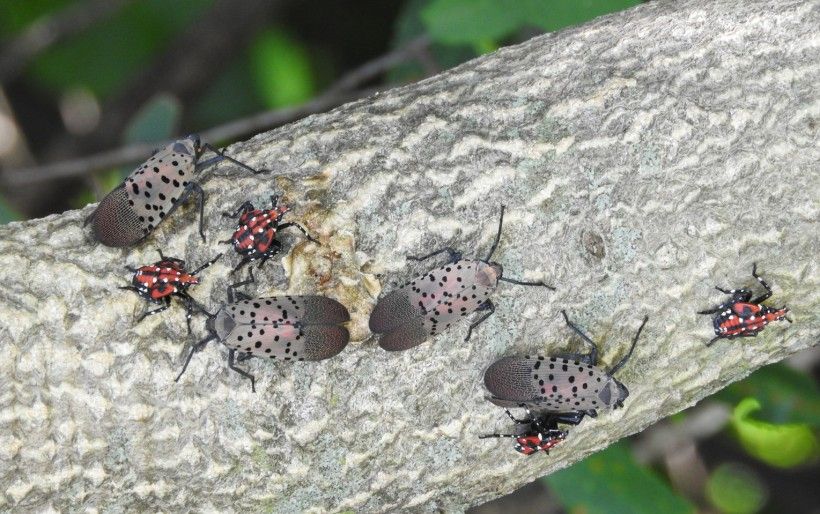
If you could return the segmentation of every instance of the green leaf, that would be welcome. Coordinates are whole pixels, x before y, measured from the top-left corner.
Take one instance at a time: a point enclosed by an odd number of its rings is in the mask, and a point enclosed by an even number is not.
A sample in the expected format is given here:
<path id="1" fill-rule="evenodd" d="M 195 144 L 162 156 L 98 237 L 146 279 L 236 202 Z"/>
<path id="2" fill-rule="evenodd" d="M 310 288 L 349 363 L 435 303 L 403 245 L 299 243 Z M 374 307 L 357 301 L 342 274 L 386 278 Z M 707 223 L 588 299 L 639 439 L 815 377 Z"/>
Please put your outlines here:
<path id="1" fill-rule="evenodd" d="M 154 56 L 168 45 L 178 33 L 195 21 L 197 16 L 211 4 L 214 0 L 178 0 L 172 3 L 161 0 L 144 0 L 126 5 L 112 17 L 102 21 L 79 34 L 49 49 L 31 63 L 27 74 L 40 86 L 58 94 L 68 89 L 85 88 L 104 99 L 129 82 L 140 69 L 150 63 Z"/>
<path id="2" fill-rule="evenodd" d="M 757 398 L 763 407 L 756 417 L 774 423 L 805 423 L 814 428 L 820 428 L 820 388 L 816 382 L 804 373 L 799 372 L 782 363 L 778 363 L 760 369 L 745 379 L 730 386 L 716 394 L 713 398 L 735 405 L 748 396 Z"/>
<path id="3" fill-rule="evenodd" d="M 402 7 L 396 22 L 391 48 L 396 49 L 400 48 L 416 38 L 428 32 L 421 18 L 421 12 L 428 4 L 430 0 L 410 0 Z M 449 69 L 469 60 L 480 54 L 475 51 L 472 43 L 460 45 L 446 45 L 433 42 L 430 46 L 429 53 L 436 65 L 442 69 Z M 398 65 L 389 72 L 387 78 L 389 82 L 394 84 L 410 82 L 422 78 L 426 72 L 418 61 L 412 61 Z"/>
<path id="4" fill-rule="evenodd" d="M 749 397 L 742 400 L 734 410 L 731 422 L 744 449 L 751 455 L 772 466 L 786 468 L 799 465 L 817 457 L 818 453 L 818 442 L 811 429 L 805 424 L 792 423 L 776 425 L 751 418 L 752 413 L 761 410 L 761 404 L 757 399 Z"/>
<path id="5" fill-rule="evenodd" d="M 182 107 L 177 97 L 165 94 L 159 94 L 143 105 L 130 121 L 124 132 L 125 143 L 154 142 L 169 139 L 176 131 L 181 113 Z"/>
<path id="6" fill-rule="evenodd" d="M 737 464 L 728 463 L 720 466 L 711 474 L 706 485 L 706 495 L 711 504 L 726 514 L 753 514 L 760 511 L 764 506 L 769 495 L 764 485 L 754 473 L 745 467 Z"/>
<path id="7" fill-rule="evenodd" d="M 528 26 L 538 27 L 546 31 L 552 31 L 590 20 L 595 17 L 627 8 L 639 4 L 640 0 L 433 0 L 422 11 L 421 17 L 431 36 L 438 42 L 449 44 L 477 44 L 483 41 L 504 39 L 521 29 Z"/>
<path id="8" fill-rule="evenodd" d="M 316 84 L 307 48 L 281 30 L 271 29 L 260 35 L 252 45 L 251 52 L 254 74 L 258 91 L 270 109 L 303 103 L 311 98 L 316 93 Z"/>
<path id="9" fill-rule="evenodd" d="M 508 35 L 521 26 L 522 11 L 519 0 L 434 0 L 426 8 L 422 10 L 421 17 L 432 37 L 439 42 L 451 44 L 470 43 L 477 43 L 483 40 L 492 39 L 496 40 Z"/>
<path id="10" fill-rule="evenodd" d="M 10 206 L 6 199 L 2 196 L 0 196 L 0 224 L 5 224 L 12 221 L 16 221 L 22 219 L 21 215 L 14 209 Z"/>
<path id="11" fill-rule="evenodd" d="M 602 15 L 622 10 L 640 4 L 640 0 L 574 0 L 570 2 L 562 0 L 525 0 L 521 2 L 522 21 L 538 27 L 546 31 L 555 31 L 567 27 L 585 22 Z"/>
<path id="12" fill-rule="evenodd" d="M 591 456 L 569 468 L 550 475 L 543 479 L 567 510 L 589 514 L 656 514 L 661 512 L 666 514 L 691 513 L 695 511 L 694 506 L 671 490 L 669 486 L 653 472 L 637 464 L 631 455 L 626 443 L 618 443 L 605 450 Z"/>

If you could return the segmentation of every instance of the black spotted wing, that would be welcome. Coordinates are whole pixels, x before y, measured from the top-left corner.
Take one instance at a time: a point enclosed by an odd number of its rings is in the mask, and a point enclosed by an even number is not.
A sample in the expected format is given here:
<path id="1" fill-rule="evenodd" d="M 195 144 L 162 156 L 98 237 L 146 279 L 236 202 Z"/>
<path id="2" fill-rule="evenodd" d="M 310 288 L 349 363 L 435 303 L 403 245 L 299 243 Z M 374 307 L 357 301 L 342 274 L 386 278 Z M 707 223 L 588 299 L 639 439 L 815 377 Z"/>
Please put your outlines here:
<path id="1" fill-rule="evenodd" d="M 479 284 L 476 280 L 477 266 L 487 265 L 480 261 L 463 259 L 432 270 L 400 288 L 389 293 L 379 300 L 370 317 L 369 324 L 371 331 L 380 335 L 380 346 L 386 350 L 393 351 L 408 349 L 422 343 L 429 337 L 434 336 L 449 328 L 454 321 L 473 312 L 488 299 L 494 288 Z"/>
<path id="2" fill-rule="evenodd" d="M 597 394 L 609 378 L 598 368 L 582 362 L 555 357 L 526 356 L 528 357 L 505 357 L 493 363 L 486 371 L 484 377 L 485 385 L 492 396 L 488 397 L 489 401 L 504 408 L 525 407 L 546 412 L 592 411 L 603 406 Z"/>
<path id="3" fill-rule="evenodd" d="M 315 296 L 282 296 L 239 301 L 225 308 L 235 324 L 229 335 L 223 342 L 229 347 L 256 357 L 286 360 L 323 360 L 338 354 L 349 343 L 349 331 L 340 324 L 350 320 L 348 311 L 342 304 L 330 298 Z"/>

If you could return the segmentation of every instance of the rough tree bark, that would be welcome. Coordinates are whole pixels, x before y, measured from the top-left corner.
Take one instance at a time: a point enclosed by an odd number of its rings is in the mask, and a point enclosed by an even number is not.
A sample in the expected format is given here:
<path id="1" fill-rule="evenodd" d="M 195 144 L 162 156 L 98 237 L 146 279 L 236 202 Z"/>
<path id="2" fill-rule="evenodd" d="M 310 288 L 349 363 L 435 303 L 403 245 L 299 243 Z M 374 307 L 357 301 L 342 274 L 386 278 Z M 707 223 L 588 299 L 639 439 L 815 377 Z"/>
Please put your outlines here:
<path id="1" fill-rule="evenodd" d="M 147 244 L 127 252 L 92 244 L 81 223 L 94 207 L 0 228 L 0 370 L 0 509 L 205 510 L 334 511 L 459 510 L 497 496 L 577 460 L 688 406 L 756 369 L 818 342 L 818 254 L 820 2 L 740 0 L 657 2 L 499 51 L 422 82 L 351 104 L 232 146 L 229 153 L 274 173 L 253 178 L 224 163 L 206 184 L 209 243 L 198 240 L 192 207 L 174 214 Z M 179 384 L 173 383 L 188 341 L 181 306 L 134 324 L 144 302 L 117 287 L 130 279 L 122 267 L 154 261 L 157 247 L 197 264 L 229 247 L 218 244 L 232 229 L 220 213 L 246 199 L 264 201 L 273 190 L 283 193 L 299 219 L 321 238 L 321 247 L 285 234 L 288 253 L 258 274 L 257 295 L 320 292 L 350 306 L 353 342 L 340 356 L 326 362 L 285 365 L 251 360 L 246 366 L 258 377 L 258 393 L 252 394 L 247 382 L 225 368 L 225 348 L 213 345 L 197 355 Z M 478 441 L 477 434 L 510 428 L 501 411 L 483 400 L 483 368 L 502 355 L 564 350 L 577 344 L 557 314 L 563 307 L 602 344 L 604 364 L 621 355 L 644 313 L 651 317 L 635 355 L 619 376 L 632 392 L 624 409 L 586 420 L 547 458 L 517 456 L 506 441 Z M 511 277 L 542 278 L 559 287 L 556 293 L 501 284 L 495 314 L 464 344 L 465 324 L 412 351 L 388 355 L 367 332 L 367 316 L 380 292 L 422 272 L 425 267 L 405 262 L 404 256 L 449 243 L 477 256 L 488 251 L 501 203 L 510 208 L 498 257 Z M 711 286 L 754 285 L 749 272 L 753 261 L 776 288 L 772 303 L 791 306 L 794 324 L 777 323 L 755 339 L 704 345 L 712 335 L 709 319 L 694 313 L 723 299 Z M 236 257 L 229 252 L 191 293 L 213 309 L 222 301 Z"/>

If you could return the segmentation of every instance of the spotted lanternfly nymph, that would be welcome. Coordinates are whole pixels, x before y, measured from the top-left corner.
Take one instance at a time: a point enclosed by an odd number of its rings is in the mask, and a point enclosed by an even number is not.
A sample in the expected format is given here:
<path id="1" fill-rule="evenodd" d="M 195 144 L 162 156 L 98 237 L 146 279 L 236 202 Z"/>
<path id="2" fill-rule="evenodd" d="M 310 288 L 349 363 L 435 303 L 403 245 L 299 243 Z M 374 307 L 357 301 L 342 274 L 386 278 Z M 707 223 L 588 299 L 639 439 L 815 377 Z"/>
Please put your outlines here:
<path id="1" fill-rule="evenodd" d="M 348 310 L 337 301 L 323 296 L 281 296 L 265 298 L 251 298 L 240 292 L 235 292 L 235 288 L 254 282 L 252 273 L 250 279 L 229 286 L 227 290 L 228 303 L 221 306 L 215 315 L 210 315 L 205 327 L 210 335 L 193 346 L 176 381 L 178 381 L 187 368 L 194 353 L 205 347 L 211 340 L 217 340 L 229 348 L 228 367 L 251 380 L 252 389 L 255 393 L 255 379 L 253 375 L 235 366 L 235 362 L 240 362 L 253 357 L 290 361 L 317 361 L 333 357 L 343 350 L 349 341 L 349 331 L 342 324 L 350 320 Z"/>
<path id="2" fill-rule="evenodd" d="M 231 239 L 223 242 L 232 244 L 236 252 L 243 256 L 242 261 L 234 268 L 234 272 L 250 262 L 259 259 L 260 261 L 259 268 L 267 260 L 278 252 L 281 247 L 281 243 L 275 239 L 277 231 L 290 227 L 298 228 L 310 241 L 319 244 L 317 240 L 311 237 L 303 227 L 297 223 L 293 222 L 280 223 L 285 214 L 291 210 L 286 206 L 277 206 L 277 196 L 270 196 L 272 205 L 270 209 L 256 209 L 250 202 L 246 201 L 233 213 L 223 213 L 224 216 L 234 218 L 241 213 L 237 223 L 238 227 L 233 234 Z"/>
<path id="3" fill-rule="evenodd" d="M 515 424 L 514 432 L 510 434 L 490 434 L 480 435 L 478 439 L 493 438 L 515 438 L 514 450 L 527 456 L 542 451 L 546 454 L 566 438 L 568 432 L 558 429 L 557 423 L 563 419 L 553 413 L 539 412 L 534 414 L 526 408 L 527 418 L 519 420 L 512 415 L 508 409 L 504 411 Z"/>
<path id="4" fill-rule="evenodd" d="M 208 166 L 223 160 L 228 160 L 254 173 L 260 172 L 228 156 L 206 143 L 201 145 L 198 136 L 192 135 L 176 141 L 161 149 L 137 168 L 118 186 L 103 199 L 92 214 L 85 220 L 85 224 L 92 223 L 94 237 L 104 245 L 115 247 L 126 247 L 134 245 L 146 238 L 157 226 L 192 195 L 196 195 L 200 218 L 199 231 L 204 242 L 203 215 L 205 194 L 194 178 L 195 173 Z M 207 149 L 217 155 L 202 162 L 200 158 Z"/>
<path id="5" fill-rule="evenodd" d="M 122 289 L 136 291 L 142 298 L 163 306 L 151 311 L 145 311 L 136 321 L 141 321 L 147 316 L 156 314 L 169 308 L 171 304 L 171 298 L 175 296 L 181 299 L 186 309 L 186 322 L 190 333 L 190 321 L 194 308 L 207 315 L 207 311 L 188 294 L 188 288 L 193 285 L 199 284 L 198 274 L 211 265 L 223 255 L 220 254 L 190 273 L 185 270 L 185 261 L 176 258 L 163 256 L 160 251 L 161 260 L 153 264 L 142 266 L 138 268 L 126 267 L 129 271 L 133 272 L 132 285 L 119 287 Z"/>
<path id="6" fill-rule="evenodd" d="M 382 348 L 389 351 L 407 350 L 444 331 L 460 318 L 479 311 L 485 312 L 470 325 L 464 340 L 469 340 L 473 329 L 488 318 L 496 308 L 489 298 L 501 281 L 527 286 L 539 286 L 554 290 L 554 288 L 542 282 L 524 282 L 503 277 L 503 266 L 490 260 L 500 241 L 504 210 L 503 205 L 496 238 L 486 259 L 463 259 L 461 253 L 449 247 L 438 250 L 421 257 L 407 256 L 409 260 L 422 261 L 442 253 L 448 253 L 448 263 L 429 272 L 381 298 L 370 315 L 369 326 L 371 332 L 381 334 L 379 343 Z"/>
<path id="7" fill-rule="evenodd" d="M 737 289 L 727 290 L 715 285 L 716 289 L 731 296 L 730 300 L 714 308 L 698 312 L 698 314 L 714 315 L 713 324 L 716 336 L 708 342 L 708 347 L 721 338 L 730 339 L 745 337 L 756 337 L 769 323 L 782 320 L 791 321 L 786 315 L 789 311 L 787 307 L 773 308 L 760 304 L 772 296 L 772 290 L 765 280 L 756 273 L 756 263 L 753 263 L 752 276 L 762 285 L 766 292 L 757 298 L 752 299 L 753 294 L 750 289 Z"/>
<path id="8" fill-rule="evenodd" d="M 488 368 L 484 376 L 485 385 L 491 394 L 487 399 L 495 404 L 506 408 L 525 407 L 544 412 L 562 414 L 560 422 L 578 425 L 585 415 L 597 416 L 597 408 L 620 408 L 629 394 L 628 389 L 613 376 L 629 359 L 648 319 L 645 317 L 635 336 L 628 352 L 617 364 L 607 371 L 597 367 L 598 346 L 567 318 L 566 312 L 562 311 L 566 324 L 592 347 L 590 354 L 565 354 L 553 357 L 531 356 L 501 358 Z"/>

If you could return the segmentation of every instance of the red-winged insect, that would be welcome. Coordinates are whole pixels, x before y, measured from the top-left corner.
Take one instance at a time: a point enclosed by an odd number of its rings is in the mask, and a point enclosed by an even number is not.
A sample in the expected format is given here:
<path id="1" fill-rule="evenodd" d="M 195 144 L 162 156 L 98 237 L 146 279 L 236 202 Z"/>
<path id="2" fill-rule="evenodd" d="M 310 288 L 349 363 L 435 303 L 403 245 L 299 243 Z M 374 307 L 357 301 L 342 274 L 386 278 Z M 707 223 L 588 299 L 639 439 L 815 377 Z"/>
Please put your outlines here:
<path id="1" fill-rule="evenodd" d="M 139 322 L 149 315 L 153 315 L 168 309 L 171 304 L 171 298 L 175 296 L 181 299 L 186 309 L 186 320 L 189 334 L 191 330 L 190 321 L 194 309 L 209 315 L 205 308 L 193 299 L 188 293 L 188 288 L 193 285 L 199 284 L 198 274 L 218 260 L 223 255 L 220 254 L 190 273 L 185 270 L 185 261 L 176 258 L 163 256 L 160 251 L 161 260 L 153 264 L 142 266 L 138 268 L 126 267 L 129 271 L 133 272 L 132 285 L 128 286 L 121 286 L 120 289 L 133 290 L 145 299 L 162 306 L 152 311 L 147 310 L 136 320 Z"/>
<path id="2" fill-rule="evenodd" d="M 380 299 L 371 314 L 368 324 L 371 332 L 380 334 L 379 345 L 385 350 L 396 351 L 409 349 L 444 331 L 459 319 L 475 312 L 484 311 L 482 315 L 470 324 L 464 340 L 469 340 L 472 330 L 494 313 L 495 307 L 489 298 L 501 281 L 524 286 L 538 286 L 553 290 L 554 288 L 542 282 L 526 282 L 503 277 L 503 266 L 490 260 L 500 241 L 504 211 L 502 205 L 497 234 L 494 242 L 486 259 L 464 259 L 461 254 L 449 246 L 420 257 L 407 256 L 409 260 L 422 261 L 443 253 L 449 256 L 448 263 L 421 276 L 400 288 L 389 293 Z"/>
<path id="3" fill-rule="evenodd" d="M 304 227 L 294 222 L 280 223 L 285 214 L 291 210 L 288 206 L 277 206 L 277 196 L 271 196 L 271 209 L 256 209 L 249 200 L 245 202 L 233 213 L 222 213 L 226 217 L 234 218 L 241 213 L 237 223 L 237 228 L 230 239 L 220 243 L 230 243 L 238 254 L 242 255 L 244 259 L 233 269 L 236 271 L 250 262 L 259 259 L 259 268 L 267 260 L 280 250 L 281 244 L 276 238 L 277 231 L 291 227 L 298 228 L 306 237 L 309 241 L 319 244 L 319 242 L 308 234 Z"/>
<path id="4" fill-rule="evenodd" d="M 492 438 L 516 438 L 514 449 L 518 452 L 528 456 L 541 451 L 548 455 L 550 450 L 566 439 L 567 431 L 559 430 L 557 424 L 562 418 L 552 413 L 540 412 L 534 414 L 526 408 L 527 418 L 519 420 L 512 415 L 509 410 L 504 409 L 506 413 L 515 424 L 514 432 L 510 434 L 487 434 L 479 436 L 479 439 Z"/>
<path id="5" fill-rule="evenodd" d="M 198 135 L 191 135 L 174 142 L 155 152 L 149 159 L 139 166 L 118 186 L 103 199 L 92 214 L 85 220 L 85 224 L 92 223 L 94 237 L 105 246 L 124 247 L 135 245 L 144 239 L 165 219 L 193 194 L 197 196 L 198 209 L 200 213 L 199 233 L 205 241 L 203 214 L 205 193 L 194 179 L 195 172 L 223 160 L 228 160 L 253 173 L 259 173 L 265 170 L 256 170 L 228 156 L 206 143 L 201 144 Z M 202 162 L 201 157 L 207 149 L 217 155 Z"/>
<path id="6" fill-rule="evenodd" d="M 532 356 L 512 356 L 499 359 L 486 370 L 484 377 L 485 385 L 491 394 L 487 399 L 494 404 L 505 408 L 524 407 L 561 416 L 559 422 L 578 425 L 585 415 L 597 417 L 597 409 L 613 409 L 621 407 L 629 394 L 628 388 L 613 376 L 630 358 L 648 318 L 645 317 L 634 338 L 627 354 L 608 371 L 597 367 L 598 347 L 590 338 L 569 320 L 566 311 L 561 311 L 567 325 L 592 347 L 589 354 L 560 354 L 552 357 Z"/>
<path id="7" fill-rule="evenodd" d="M 730 300 L 714 308 L 698 312 L 698 314 L 714 315 L 713 324 L 716 336 L 707 343 L 708 347 L 721 338 L 730 339 L 745 337 L 754 337 L 766 327 L 769 323 L 782 320 L 791 321 L 786 315 L 789 311 L 787 307 L 775 308 L 766 306 L 761 303 L 771 297 L 773 292 L 765 280 L 756 273 L 756 263 L 753 263 L 752 276 L 763 286 L 766 292 L 757 298 L 752 299 L 753 294 L 750 289 L 737 289 L 727 290 L 718 286 L 714 287 L 721 292 L 732 296 Z"/>
<path id="8" fill-rule="evenodd" d="M 235 292 L 235 288 L 254 282 L 252 272 L 249 279 L 227 287 L 227 303 L 220 306 L 216 314 L 209 315 L 206 326 L 209 335 L 193 346 L 176 381 L 178 381 L 187 368 L 193 355 L 214 339 L 229 347 L 228 367 L 251 381 L 252 389 L 255 393 L 255 376 L 235 366 L 235 362 L 241 362 L 252 357 L 288 361 L 319 361 L 335 356 L 345 348 L 349 341 L 349 332 L 342 324 L 350 320 L 348 310 L 338 301 L 322 296 L 280 296 L 264 298 L 252 298 L 240 292 Z"/>

